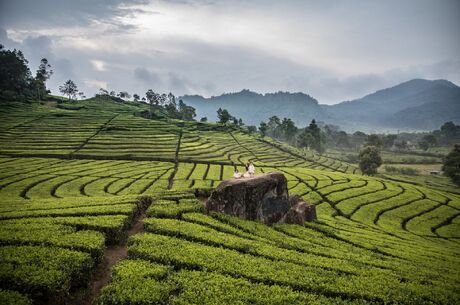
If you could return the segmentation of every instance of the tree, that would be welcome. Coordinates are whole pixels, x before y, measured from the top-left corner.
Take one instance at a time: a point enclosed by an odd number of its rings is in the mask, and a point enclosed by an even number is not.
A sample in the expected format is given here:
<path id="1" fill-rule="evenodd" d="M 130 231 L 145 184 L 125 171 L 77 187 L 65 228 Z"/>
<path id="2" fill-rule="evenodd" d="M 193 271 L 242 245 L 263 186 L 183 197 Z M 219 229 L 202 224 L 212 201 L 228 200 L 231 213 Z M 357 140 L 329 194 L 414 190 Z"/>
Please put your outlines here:
<path id="1" fill-rule="evenodd" d="M 299 134 L 297 142 L 299 147 L 304 148 L 309 148 L 313 147 L 315 142 L 315 138 L 313 136 L 306 128 L 302 133 Z"/>
<path id="2" fill-rule="evenodd" d="M 98 95 L 97 93 L 96 96 L 101 96 L 105 98 L 103 99 L 110 100 L 109 93 L 109 91 L 103 88 L 100 88 L 99 91 Z"/>
<path id="3" fill-rule="evenodd" d="M 175 117 L 180 118 L 181 115 L 180 114 L 177 109 L 178 107 L 175 96 L 171 93 L 169 93 L 166 97 L 164 104 L 165 104 L 164 107 L 170 117 Z"/>
<path id="4" fill-rule="evenodd" d="M 267 123 L 266 123 L 262 121 L 259 126 L 259 131 L 263 138 L 264 136 L 265 138 L 267 131 L 268 127 Z"/>
<path id="5" fill-rule="evenodd" d="M 315 119 L 313 119 L 307 128 L 315 139 L 319 140 L 320 136 L 320 129 L 317 125 Z"/>
<path id="6" fill-rule="evenodd" d="M 38 69 L 36 72 L 36 75 L 34 83 L 37 96 L 37 97 L 40 101 L 44 95 L 48 92 L 46 88 L 46 81 L 50 78 L 53 73 L 53 70 L 50 70 L 51 66 L 46 58 L 42 58 Z"/>
<path id="7" fill-rule="evenodd" d="M 172 93 L 169 93 L 167 97 L 167 104 L 174 106 L 175 108 L 177 107 L 176 98 Z"/>
<path id="8" fill-rule="evenodd" d="M 160 94 L 156 93 L 151 89 L 147 89 L 149 90 L 146 93 L 146 97 L 149 102 L 150 106 L 149 113 L 150 111 L 150 117 L 152 117 L 153 113 L 153 109 L 154 107 L 159 105 L 159 100 Z"/>
<path id="9" fill-rule="evenodd" d="M 68 96 L 69 101 L 73 98 L 75 98 L 78 91 L 77 85 L 71 80 L 69 78 L 64 84 L 64 85 L 59 87 L 59 91 L 64 95 Z"/>
<path id="10" fill-rule="evenodd" d="M 395 147 L 399 150 L 407 150 L 408 148 L 408 144 L 406 140 L 402 140 L 394 143 Z"/>
<path id="11" fill-rule="evenodd" d="M 379 147 L 379 149 L 382 145 L 383 144 L 382 141 L 379 136 L 375 134 L 372 134 L 367 137 L 365 145 L 368 146 L 372 146 Z"/>
<path id="12" fill-rule="evenodd" d="M 451 121 L 450 121 L 443 124 L 440 129 L 442 134 L 447 138 L 449 138 L 454 137 L 457 131 L 456 125 Z"/>
<path id="13" fill-rule="evenodd" d="M 80 91 L 79 93 L 78 91 L 78 97 L 79 95 L 80 99 L 84 99 L 85 97 L 84 92 Z"/>
<path id="14" fill-rule="evenodd" d="M 367 135 L 364 133 L 360 131 L 356 131 L 351 137 L 351 145 L 356 148 L 358 148 L 362 146 L 367 138 Z"/>
<path id="15" fill-rule="evenodd" d="M 301 147 L 307 147 L 311 148 L 315 150 L 319 153 L 321 154 L 325 151 L 324 144 L 324 136 L 321 131 L 321 130 L 317 125 L 315 119 L 313 119 L 309 125 L 300 136 L 299 139 L 302 143 Z"/>
<path id="16" fill-rule="evenodd" d="M 460 141 L 460 126 L 456 125 L 451 121 L 444 123 L 441 127 L 439 133 L 440 140 L 439 142 L 443 143 L 445 145 L 449 145 L 452 143 L 459 143 Z"/>
<path id="17" fill-rule="evenodd" d="M 161 106 L 165 106 L 167 102 L 168 99 L 166 94 L 163 93 L 163 94 L 158 95 L 158 104 Z"/>
<path id="18" fill-rule="evenodd" d="M 169 116 L 175 118 L 180 118 L 181 116 L 177 109 L 175 104 L 169 103 L 164 106 L 164 107 Z"/>
<path id="19" fill-rule="evenodd" d="M 396 139 L 397 139 L 397 135 L 393 134 L 389 134 L 389 135 L 384 136 L 382 140 L 383 147 L 388 149 L 392 147 L 393 147 L 394 144 Z"/>
<path id="20" fill-rule="evenodd" d="M 275 116 L 273 116 L 268 119 L 267 127 L 267 134 L 275 138 L 280 138 L 281 134 L 282 136 L 281 123 L 279 117 Z"/>
<path id="21" fill-rule="evenodd" d="M 32 81 L 31 73 L 27 65 L 28 63 L 24 56 L 22 52 L 15 49 L 12 51 L 4 49 L 4 46 L 0 44 L 0 93 L 8 91 L 13 93 L 22 94 L 29 88 Z"/>
<path id="22" fill-rule="evenodd" d="M 349 138 L 347 133 L 344 131 L 339 131 L 337 134 L 336 138 L 336 142 L 337 146 L 345 148 L 349 148 L 350 146 Z"/>
<path id="23" fill-rule="evenodd" d="M 196 110 L 194 107 L 186 105 L 182 100 L 179 100 L 179 107 L 178 105 L 180 117 L 182 120 L 193 121 L 196 115 Z"/>
<path id="24" fill-rule="evenodd" d="M 449 177 L 452 181 L 454 183 L 459 186 L 460 186 L 460 144 L 456 144 L 451 152 L 445 157 L 444 162 L 442 169 L 445 175 Z"/>
<path id="25" fill-rule="evenodd" d="M 123 99 L 130 99 L 131 97 L 131 96 L 128 92 L 124 91 L 120 91 L 117 96 Z"/>
<path id="26" fill-rule="evenodd" d="M 149 101 L 150 105 L 154 105 L 157 106 L 158 104 L 158 100 L 159 94 L 154 92 L 152 89 L 148 89 L 148 90 L 145 95 L 146 95 L 146 99 Z"/>
<path id="27" fill-rule="evenodd" d="M 359 156 L 359 166 L 363 174 L 369 175 L 373 175 L 377 173 L 377 170 L 379 166 L 381 166 L 382 162 L 382 158 L 381 158 L 379 149 L 375 146 L 366 146 L 360 151 Z"/>
<path id="28" fill-rule="evenodd" d="M 427 150 L 432 147 L 436 146 L 437 142 L 437 141 L 436 137 L 433 134 L 429 133 L 431 134 L 424 135 L 418 144 L 420 148 L 421 148 L 426 151 Z"/>
<path id="29" fill-rule="evenodd" d="M 246 127 L 249 134 L 253 134 L 253 133 L 257 132 L 257 127 L 252 125 L 250 125 Z"/>
<path id="30" fill-rule="evenodd" d="M 219 120 L 219 123 L 224 124 L 228 123 L 229 121 L 233 119 L 233 118 L 228 111 L 229 110 L 219 108 L 217 111 L 217 115 Z"/>
<path id="31" fill-rule="evenodd" d="M 202 117 L 201 119 L 200 117 L 200 122 L 207 122 L 208 121 L 207 117 Z"/>
<path id="32" fill-rule="evenodd" d="M 137 94 L 133 94 L 133 98 L 135 102 L 138 102 L 140 100 L 140 96 Z"/>
<path id="33" fill-rule="evenodd" d="M 298 129 L 295 125 L 295 123 L 289 118 L 284 118 L 282 121 L 280 126 L 285 138 L 288 142 L 292 142 L 292 141 L 297 133 Z"/>

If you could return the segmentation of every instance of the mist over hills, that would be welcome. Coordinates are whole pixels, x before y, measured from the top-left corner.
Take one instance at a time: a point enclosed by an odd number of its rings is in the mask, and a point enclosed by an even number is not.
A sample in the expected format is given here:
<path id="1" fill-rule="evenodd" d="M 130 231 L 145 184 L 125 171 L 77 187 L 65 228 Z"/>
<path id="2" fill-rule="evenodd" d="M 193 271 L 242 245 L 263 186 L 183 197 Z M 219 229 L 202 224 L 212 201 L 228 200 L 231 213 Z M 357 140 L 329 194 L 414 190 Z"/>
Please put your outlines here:
<path id="1" fill-rule="evenodd" d="M 361 130 L 366 131 L 387 131 L 392 129 L 409 130 L 430 130 L 438 128 L 446 121 L 460 122 L 460 87 L 446 80 L 436 80 L 414 79 L 389 88 L 383 89 L 358 99 L 343 102 L 333 105 L 322 105 L 314 98 L 307 94 L 299 92 L 295 93 L 283 92 L 260 94 L 245 89 L 240 92 L 224 94 L 207 98 L 197 95 L 188 95 L 181 97 L 186 103 L 196 108 L 198 117 L 206 117 L 210 120 L 216 120 L 216 112 L 218 108 L 226 109 L 237 118 L 242 118 L 246 124 L 258 126 L 260 122 L 274 115 L 292 118 L 297 125 L 302 127 L 308 124 L 313 118 L 331 124 L 339 125 L 343 129 L 349 131 Z"/>

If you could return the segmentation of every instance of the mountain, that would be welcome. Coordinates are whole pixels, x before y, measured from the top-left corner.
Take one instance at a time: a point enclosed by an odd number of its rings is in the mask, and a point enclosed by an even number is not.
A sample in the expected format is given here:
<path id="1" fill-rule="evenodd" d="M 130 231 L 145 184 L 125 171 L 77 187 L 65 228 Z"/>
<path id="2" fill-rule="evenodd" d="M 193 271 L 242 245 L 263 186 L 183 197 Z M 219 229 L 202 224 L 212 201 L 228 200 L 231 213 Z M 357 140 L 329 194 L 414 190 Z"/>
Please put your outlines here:
<path id="1" fill-rule="evenodd" d="M 343 102 L 332 106 L 325 106 L 327 114 L 334 118 L 335 123 L 340 125 L 352 121 L 371 126 L 375 128 L 394 128 L 428 130 L 438 128 L 445 122 L 451 120 L 456 122 L 460 121 L 460 87 L 446 80 L 434 80 L 414 79 L 390 88 L 384 89 L 355 100 Z"/>
<path id="2" fill-rule="evenodd" d="M 324 118 L 328 116 L 319 104 L 317 100 L 306 94 L 302 93 L 296 93 L 282 92 L 261 94 L 247 90 L 242 90 L 241 92 L 233 93 L 229 93 L 209 98 L 205 98 L 197 95 L 188 95 L 181 97 L 185 103 L 194 107 L 197 109 L 197 118 L 206 117 L 212 121 L 217 119 L 216 113 L 219 108 L 226 109 L 234 116 L 238 118 L 242 118 L 246 125 L 259 125 L 261 121 L 265 121 L 271 116 L 276 115 L 281 118 L 286 117 L 293 119 L 297 125 L 303 126 L 314 118 Z"/>
<path id="3" fill-rule="evenodd" d="M 216 112 L 218 108 L 226 109 L 237 118 L 242 118 L 247 125 L 257 125 L 271 116 L 276 115 L 281 118 L 286 117 L 293 119 L 298 126 L 306 126 L 313 118 L 331 124 L 339 125 L 343 129 L 351 132 L 356 130 L 369 131 L 408 130 L 430 130 L 438 128 L 446 121 L 453 121 L 460 124 L 460 87 L 446 80 L 436 80 L 414 79 L 389 88 L 384 89 L 355 100 L 342 102 L 335 105 L 320 105 L 316 99 L 305 93 L 296 93 L 282 92 L 261 94 L 247 90 L 235 93 L 229 93 L 209 98 L 196 95 L 188 95 L 181 97 L 186 103 L 196 108 L 198 117 L 206 116 L 210 120 L 216 120 Z"/>

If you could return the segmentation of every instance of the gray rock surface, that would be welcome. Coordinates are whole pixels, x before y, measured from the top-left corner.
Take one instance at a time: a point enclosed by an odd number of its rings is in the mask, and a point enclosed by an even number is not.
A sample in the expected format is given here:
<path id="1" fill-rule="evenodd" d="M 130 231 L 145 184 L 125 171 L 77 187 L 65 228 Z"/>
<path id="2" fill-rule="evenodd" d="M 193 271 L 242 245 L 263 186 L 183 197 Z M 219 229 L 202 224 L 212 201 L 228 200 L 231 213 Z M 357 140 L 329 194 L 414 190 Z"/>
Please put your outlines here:
<path id="1" fill-rule="evenodd" d="M 276 223 L 294 223 L 303 225 L 305 220 L 311 221 L 317 218 L 314 212 L 314 218 L 311 214 L 315 207 L 305 202 L 299 195 L 288 196 L 287 181 L 284 175 L 278 172 L 264 173 L 251 178 L 230 179 L 223 181 L 212 193 L 206 203 L 206 207 L 207 211 L 215 211 L 224 213 L 244 219 L 251 220 L 257 220 L 269 225 Z"/>

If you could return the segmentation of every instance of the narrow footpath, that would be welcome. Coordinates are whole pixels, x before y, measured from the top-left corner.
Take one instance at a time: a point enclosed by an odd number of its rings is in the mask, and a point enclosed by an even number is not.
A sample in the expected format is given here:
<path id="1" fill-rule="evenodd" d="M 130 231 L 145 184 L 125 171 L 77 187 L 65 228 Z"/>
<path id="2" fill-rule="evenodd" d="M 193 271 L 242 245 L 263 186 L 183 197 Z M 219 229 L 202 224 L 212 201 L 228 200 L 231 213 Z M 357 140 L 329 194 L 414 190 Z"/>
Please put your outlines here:
<path id="1" fill-rule="evenodd" d="M 128 252 L 127 241 L 129 237 L 144 231 L 144 219 L 146 216 L 146 211 L 149 205 L 146 205 L 135 217 L 132 226 L 127 232 L 127 238 L 119 244 L 107 246 L 106 250 L 104 252 L 103 259 L 102 261 L 94 272 L 93 277 L 88 287 L 86 295 L 76 294 L 71 296 L 65 304 L 68 305 L 93 305 L 100 295 L 101 289 L 109 283 L 111 279 L 111 275 L 112 267 L 120 261 L 128 258 Z"/>

